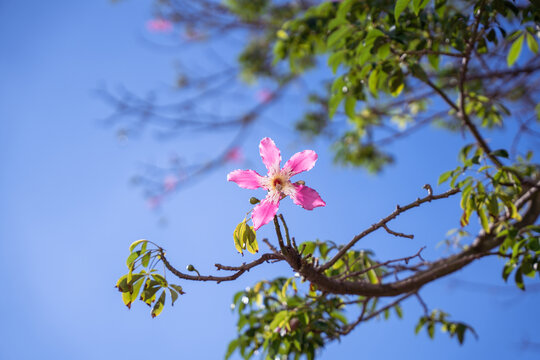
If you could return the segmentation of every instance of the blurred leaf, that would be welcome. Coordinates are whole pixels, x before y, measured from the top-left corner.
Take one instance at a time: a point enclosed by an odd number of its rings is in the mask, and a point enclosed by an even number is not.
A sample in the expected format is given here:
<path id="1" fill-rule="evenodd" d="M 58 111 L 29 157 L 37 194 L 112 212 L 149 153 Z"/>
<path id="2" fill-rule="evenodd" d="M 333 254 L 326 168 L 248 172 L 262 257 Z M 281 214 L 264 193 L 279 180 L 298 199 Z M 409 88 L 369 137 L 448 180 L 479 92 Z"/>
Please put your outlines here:
<path id="1" fill-rule="evenodd" d="M 516 62 L 520 55 L 522 48 L 524 37 L 523 33 L 515 40 L 514 41 L 510 48 L 507 58 L 507 63 L 508 67 L 510 67 Z"/>
<path id="2" fill-rule="evenodd" d="M 129 250 L 131 253 L 135 247 L 139 244 L 143 243 L 143 242 L 145 243 L 149 240 L 144 239 L 140 239 L 140 240 L 135 241 L 130 245 Z"/>
<path id="3" fill-rule="evenodd" d="M 397 0 L 396 3 L 394 10 L 394 15 L 396 23 L 397 23 L 400 16 L 403 11 L 405 10 L 408 5 L 410 1 L 411 0 Z"/>
<path id="4" fill-rule="evenodd" d="M 535 54 L 537 54 L 539 49 L 538 44 L 534 36 L 527 32 L 526 34 L 527 38 L 527 44 L 529 49 Z"/>

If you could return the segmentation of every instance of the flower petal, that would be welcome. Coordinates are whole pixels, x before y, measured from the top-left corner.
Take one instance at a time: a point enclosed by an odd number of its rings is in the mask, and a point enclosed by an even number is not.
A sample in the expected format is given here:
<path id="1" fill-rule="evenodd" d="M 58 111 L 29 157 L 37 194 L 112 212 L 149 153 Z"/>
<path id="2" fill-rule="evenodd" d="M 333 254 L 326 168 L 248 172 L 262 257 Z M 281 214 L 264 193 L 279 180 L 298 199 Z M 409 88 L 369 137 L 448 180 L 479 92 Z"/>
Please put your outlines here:
<path id="1" fill-rule="evenodd" d="M 277 212 L 279 206 L 279 202 L 274 202 L 267 197 L 258 204 L 254 209 L 252 215 L 253 224 L 255 230 L 259 229 L 262 226 L 270 222 Z"/>
<path id="2" fill-rule="evenodd" d="M 301 172 L 309 170 L 313 168 L 316 162 L 318 157 L 316 153 L 312 150 L 304 150 L 306 151 L 299 152 L 293 155 L 285 164 L 283 169 L 288 171 L 291 177 Z"/>
<path id="3" fill-rule="evenodd" d="M 276 146 L 273 140 L 267 137 L 261 140 L 259 147 L 261 157 L 263 162 L 270 173 L 274 173 L 280 170 L 281 155 L 279 150 Z"/>
<path id="4" fill-rule="evenodd" d="M 315 190 L 309 187 L 302 185 L 292 184 L 295 188 L 295 193 L 291 194 L 290 196 L 295 204 L 299 205 L 307 210 L 311 210 L 316 207 L 325 206 L 326 204 Z"/>
<path id="5" fill-rule="evenodd" d="M 252 170 L 239 170 L 241 169 L 230 172 L 227 176 L 227 180 L 232 181 L 236 183 L 241 187 L 247 189 L 256 189 L 261 187 L 261 179 L 264 178 L 256 172 Z"/>

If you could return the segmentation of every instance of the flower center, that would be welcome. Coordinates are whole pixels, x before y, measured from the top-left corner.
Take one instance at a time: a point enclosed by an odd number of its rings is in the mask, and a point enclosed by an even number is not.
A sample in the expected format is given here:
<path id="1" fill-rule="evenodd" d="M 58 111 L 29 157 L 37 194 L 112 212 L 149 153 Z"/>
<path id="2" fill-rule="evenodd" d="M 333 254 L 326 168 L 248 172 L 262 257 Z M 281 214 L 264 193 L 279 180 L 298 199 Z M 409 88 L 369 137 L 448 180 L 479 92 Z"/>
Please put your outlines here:
<path id="1" fill-rule="evenodd" d="M 275 178 L 272 184 L 275 189 L 279 191 L 281 191 L 283 187 L 283 184 L 281 179 L 279 178 Z"/>

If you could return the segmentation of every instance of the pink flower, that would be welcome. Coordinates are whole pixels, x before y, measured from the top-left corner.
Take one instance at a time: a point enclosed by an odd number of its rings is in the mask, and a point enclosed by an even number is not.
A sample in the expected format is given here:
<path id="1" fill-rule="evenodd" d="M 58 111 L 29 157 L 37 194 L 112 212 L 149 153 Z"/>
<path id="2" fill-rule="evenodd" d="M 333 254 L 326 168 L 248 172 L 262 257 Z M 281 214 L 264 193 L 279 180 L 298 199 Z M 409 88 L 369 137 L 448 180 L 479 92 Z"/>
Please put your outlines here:
<path id="1" fill-rule="evenodd" d="M 152 32 L 167 32 L 171 31 L 173 26 L 171 22 L 169 20 L 161 18 L 155 18 L 157 19 L 152 19 L 148 21 L 147 21 L 146 25 L 148 30 Z"/>
<path id="2" fill-rule="evenodd" d="M 175 189 L 178 184 L 179 180 L 175 175 L 169 175 L 165 177 L 163 181 L 163 186 L 166 192 L 167 191 L 171 191 Z"/>
<path id="3" fill-rule="evenodd" d="M 225 155 L 225 160 L 228 162 L 241 162 L 244 160 L 244 156 L 241 148 L 237 147 L 232 147 Z"/>
<path id="4" fill-rule="evenodd" d="M 272 92 L 266 89 L 262 89 L 257 92 L 256 95 L 257 98 L 260 103 L 267 103 L 271 101 L 273 97 L 274 96 Z"/>
<path id="5" fill-rule="evenodd" d="M 259 147 L 262 160 L 268 171 L 267 176 L 262 176 L 253 170 L 235 170 L 228 174 L 227 180 L 235 182 L 242 188 L 251 189 L 255 189 L 262 187 L 268 191 L 266 198 L 259 203 L 253 210 L 252 218 L 255 231 L 256 230 L 271 221 L 277 212 L 279 207 L 279 203 L 285 196 L 290 196 L 294 203 L 301 206 L 307 210 L 311 210 L 317 207 L 327 205 L 315 190 L 311 188 L 298 183 L 291 183 L 290 178 L 299 173 L 310 170 L 314 166 L 318 156 L 313 150 L 307 150 L 294 154 L 280 170 L 281 155 L 280 152 L 271 138 L 265 138 L 261 140 Z"/>

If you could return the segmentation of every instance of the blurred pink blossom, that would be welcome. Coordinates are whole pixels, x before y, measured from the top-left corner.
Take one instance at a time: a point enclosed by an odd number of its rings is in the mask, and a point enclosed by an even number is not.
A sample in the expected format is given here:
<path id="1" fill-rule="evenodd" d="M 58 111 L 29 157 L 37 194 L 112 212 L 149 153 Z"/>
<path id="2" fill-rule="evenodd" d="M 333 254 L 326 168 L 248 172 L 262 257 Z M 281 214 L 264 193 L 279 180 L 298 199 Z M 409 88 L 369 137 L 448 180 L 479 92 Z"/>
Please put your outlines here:
<path id="1" fill-rule="evenodd" d="M 262 103 L 267 103 L 272 100 L 273 96 L 274 96 L 272 92 L 270 90 L 266 89 L 260 89 L 256 94 L 257 100 Z"/>
<path id="2" fill-rule="evenodd" d="M 150 209 L 156 209 L 160 205 L 162 200 L 161 196 L 153 196 L 147 199 L 147 204 Z"/>
<path id="3" fill-rule="evenodd" d="M 178 184 L 179 180 L 179 179 L 177 176 L 173 175 L 169 175 L 165 177 L 163 183 L 164 190 L 168 192 L 174 190 Z"/>
<path id="4" fill-rule="evenodd" d="M 151 32 L 168 32 L 172 30 L 173 26 L 173 25 L 169 20 L 161 18 L 156 18 L 148 21 L 147 21 L 146 25 L 147 29 Z"/>
<path id="5" fill-rule="evenodd" d="M 225 155 L 225 160 L 228 162 L 234 162 L 239 163 L 244 161 L 244 155 L 242 149 L 239 147 L 232 147 Z"/>

